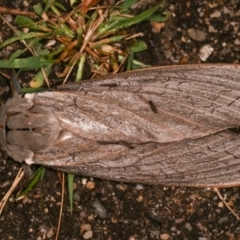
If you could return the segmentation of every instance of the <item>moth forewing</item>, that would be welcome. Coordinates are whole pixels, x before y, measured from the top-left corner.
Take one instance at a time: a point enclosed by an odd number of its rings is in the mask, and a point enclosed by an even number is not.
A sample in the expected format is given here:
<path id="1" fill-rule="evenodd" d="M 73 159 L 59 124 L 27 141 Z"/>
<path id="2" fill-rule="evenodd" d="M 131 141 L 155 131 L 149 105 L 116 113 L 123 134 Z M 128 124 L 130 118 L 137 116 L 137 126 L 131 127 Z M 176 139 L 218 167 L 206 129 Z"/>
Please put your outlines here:
<path id="1" fill-rule="evenodd" d="M 239 185 L 240 177 L 239 173 L 240 169 L 240 140 L 238 135 L 227 131 L 222 132 L 196 139 L 192 139 L 179 142 L 165 144 L 153 143 L 148 143 L 135 145 L 132 149 L 121 145 L 113 144 L 104 145 L 93 142 L 89 142 L 79 148 L 76 137 L 74 145 L 72 141 L 64 143 L 54 148 L 49 152 L 45 154 L 36 154 L 34 160 L 36 163 L 45 165 L 62 170 L 88 176 L 125 182 L 132 182 L 150 184 L 175 185 L 204 187 L 209 186 L 227 187 Z"/>
<path id="2" fill-rule="evenodd" d="M 13 116 L 9 116 L 5 113 L 17 107 L 11 105 L 12 100 L 0 109 L 1 116 L 0 120 L 10 124 L 5 140 L 1 145 L 9 146 L 7 153 L 19 161 L 29 160 L 29 150 L 31 154 L 30 161 L 75 173 L 120 181 L 135 182 L 154 184 L 196 186 L 236 186 L 239 182 L 239 136 L 227 130 L 239 126 L 240 120 L 240 85 L 239 81 L 240 69 L 239 65 L 214 65 L 196 65 L 161 67 L 129 72 L 106 77 L 95 81 L 84 81 L 80 84 L 72 84 L 61 86 L 54 90 L 40 93 L 28 94 L 23 99 L 31 103 L 32 107 L 21 105 L 21 109 L 14 113 L 14 118 L 20 119 L 18 128 L 10 123 Z M 26 131 L 22 114 L 27 112 L 30 131 Z M 13 130 L 17 136 L 21 136 L 22 141 L 8 139 Z M 34 109 L 38 109 L 41 121 L 37 122 Z M 13 151 L 17 148 L 22 150 L 18 157 Z M 21 128 L 27 133 L 20 133 Z M 28 155 L 24 156 L 25 150 Z"/>

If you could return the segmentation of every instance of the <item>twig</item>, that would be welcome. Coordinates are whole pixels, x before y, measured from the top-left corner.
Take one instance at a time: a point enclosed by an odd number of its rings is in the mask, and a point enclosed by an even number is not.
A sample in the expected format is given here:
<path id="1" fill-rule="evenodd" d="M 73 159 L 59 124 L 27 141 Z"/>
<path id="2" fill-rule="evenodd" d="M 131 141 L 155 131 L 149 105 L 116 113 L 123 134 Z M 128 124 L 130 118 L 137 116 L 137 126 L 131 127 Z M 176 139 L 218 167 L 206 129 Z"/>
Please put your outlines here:
<path id="1" fill-rule="evenodd" d="M 221 194 L 222 193 L 220 193 L 218 188 L 213 188 L 215 192 L 216 192 L 218 196 L 222 201 L 224 204 L 229 210 L 238 220 L 239 222 L 240 220 L 239 216 L 234 212 L 234 211 L 226 202 L 223 198 Z"/>
<path id="2" fill-rule="evenodd" d="M 22 179 L 25 173 L 24 174 L 23 168 L 20 168 L 20 169 L 11 187 L 8 191 L 3 198 L 0 203 L 0 215 L 6 203 L 10 196 L 17 186 Z"/>
<path id="3" fill-rule="evenodd" d="M 58 222 L 57 232 L 56 233 L 55 240 L 58 240 L 59 232 L 60 232 L 60 228 L 62 217 L 63 208 L 64 198 L 65 186 L 64 188 L 65 184 L 65 173 L 62 173 L 62 188 L 61 199 L 61 203 L 59 215 Z"/>
<path id="4" fill-rule="evenodd" d="M 33 12 L 26 11 L 22 10 L 14 9 L 4 7 L 0 7 L 0 13 L 2 13 L 12 15 L 24 15 L 34 18 L 38 16 Z"/>

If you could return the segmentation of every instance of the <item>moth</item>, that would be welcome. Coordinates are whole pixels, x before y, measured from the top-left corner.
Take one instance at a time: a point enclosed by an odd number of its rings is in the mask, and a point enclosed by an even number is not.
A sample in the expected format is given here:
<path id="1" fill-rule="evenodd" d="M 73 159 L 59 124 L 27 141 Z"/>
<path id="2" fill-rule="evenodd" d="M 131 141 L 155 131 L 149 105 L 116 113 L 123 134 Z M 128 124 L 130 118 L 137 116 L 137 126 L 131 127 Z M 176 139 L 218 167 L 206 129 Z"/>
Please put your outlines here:
<path id="1" fill-rule="evenodd" d="M 26 94 L 9 99 L 5 105 L 0 107 L 0 148 L 16 161 L 43 165 L 68 172 L 116 181 L 152 184 L 204 187 L 231 187 L 240 185 L 240 137 L 235 130 L 240 126 L 240 65 L 222 64 L 207 64 L 205 65 L 194 65 L 158 67 L 122 73 L 105 77 L 94 81 L 88 80 L 78 84 L 68 84 L 60 86 L 56 89 L 39 93 Z"/>

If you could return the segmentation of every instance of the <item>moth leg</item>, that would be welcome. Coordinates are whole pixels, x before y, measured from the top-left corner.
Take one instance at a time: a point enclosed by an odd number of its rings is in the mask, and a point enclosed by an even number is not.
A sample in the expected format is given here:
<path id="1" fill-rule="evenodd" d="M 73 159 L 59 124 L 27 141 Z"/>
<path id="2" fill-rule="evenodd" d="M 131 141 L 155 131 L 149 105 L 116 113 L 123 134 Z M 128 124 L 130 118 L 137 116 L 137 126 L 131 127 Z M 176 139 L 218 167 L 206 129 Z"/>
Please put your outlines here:
<path id="1" fill-rule="evenodd" d="M 6 127 L 7 114 L 11 114 L 12 111 L 13 113 L 19 110 L 20 110 L 18 105 L 20 101 L 21 105 L 20 108 L 25 108 L 25 106 L 32 106 L 32 105 L 31 101 L 28 101 L 26 105 L 26 102 L 19 96 L 18 95 L 17 99 L 8 100 L 6 105 L 6 101 L 2 101 L 4 102 L 0 104 L 0 148 L 5 151 L 6 133 L 5 127 Z M 11 80 L 10 83 L 11 83 L 12 95 L 14 95 L 18 94 L 20 90 L 20 86 L 16 76 L 15 74 L 12 74 Z M 7 104 L 7 108 L 6 106 Z"/>
<path id="2" fill-rule="evenodd" d="M 6 128 L 5 130 L 6 124 L 6 119 L 7 117 L 5 113 L 5 106 L 1 106 L 0 109 L 0 149 L 3 149 L 1 150 L 6 151 Z"/>
<path id="3" fill-rule="evenodd" d="M 16 96 L 16 95 L 20 94 L 21 87 L 17 78 L 17 75 L 14 73 L 12 73 L 11 77 L 11 81 L 10 81 L 12 96 Z"/>
<path id="4" fill-rule="evenodd" d="M 8 144 L 6 145 L 7 153 L 8 155 L 15 160 L 21 163 L 21 162 L 25 161 L 26 163 L 31 164 L 33 160 L 34 155 L 33 151 L 30 150 L 16 145 Z"/>
<path id="5" fill-rule="evenodd" d="M 31 166 L 27 164 L 22 162 L 21 165 L 21 166 L 26 174 L 30 177 L 32 176 L 34 172 L 31 168 Z"/>
<path id="6" fill-rule="evenodd" d="M 6 106 L 6 115 L 13 115 L 17 113 L 26 111 L 26 110 L 31 108 L 33 105 L 33 100 L 29 98 L 30 99 L 23 98 L 19 95 L 16 96 L 8 100 L 5 106 Z"/>

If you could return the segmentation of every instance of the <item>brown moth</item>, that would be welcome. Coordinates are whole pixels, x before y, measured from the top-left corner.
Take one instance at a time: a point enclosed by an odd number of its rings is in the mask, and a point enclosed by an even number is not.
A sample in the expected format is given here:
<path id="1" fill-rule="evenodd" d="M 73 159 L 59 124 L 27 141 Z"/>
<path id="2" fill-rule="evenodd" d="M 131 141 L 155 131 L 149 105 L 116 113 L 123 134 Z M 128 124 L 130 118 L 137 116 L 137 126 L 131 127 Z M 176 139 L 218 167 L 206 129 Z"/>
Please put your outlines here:
<path id="1" fill-rule="evenodd" d="M 127 182 L 168 185 L 229 187 L 240 185 L 240 135 L 229 130 L 240 126 L 240 65 L 215 64 L 213 65 L 195 65 L 159 67 L 129 72 L 108 76 L 95 81 L 84 81 L 80 84 L 70 84 L 61 86 L 55 90 L 14 97 L 0 108 L 0 148 L 16 161 L 43 165 L 82 175 Z"/>

